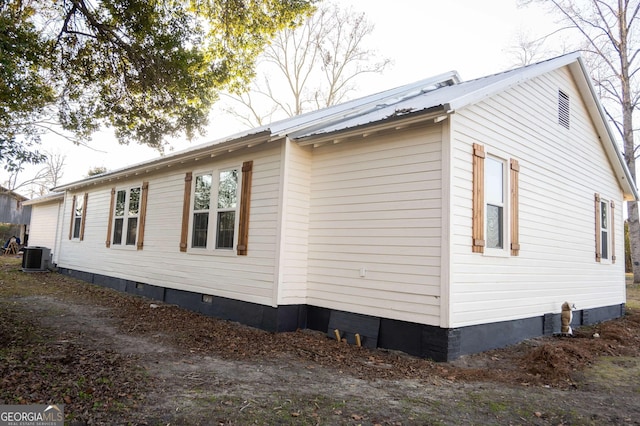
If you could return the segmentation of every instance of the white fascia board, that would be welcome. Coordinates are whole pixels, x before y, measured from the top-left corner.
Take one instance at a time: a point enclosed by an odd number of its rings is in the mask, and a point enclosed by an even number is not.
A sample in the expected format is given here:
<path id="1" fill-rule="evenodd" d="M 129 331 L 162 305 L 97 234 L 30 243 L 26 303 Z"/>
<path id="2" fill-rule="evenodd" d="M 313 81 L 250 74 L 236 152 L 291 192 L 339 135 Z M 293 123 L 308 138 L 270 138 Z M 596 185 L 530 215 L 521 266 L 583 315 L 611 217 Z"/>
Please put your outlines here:
<path id="1" fill-rule="evenodd" d="M 439 84 L 450 83 L 454 85 L 459 84 L 461 80 L 456 70 L 445 73 L 416 82 L 367 96 L 323 109 L 287 119 L 272 124 L 273 136 L 283 137 L 303 134 L 310 136 L 315 132 L 333 124 L 338 123 L 352 117 L 363 115 L 378 108 L 382 105 L 391 102 L 396 102 L 400 99 L 411 95 L 416 95 L 418 91 L 429 92 L 426 89 Z M 433 90 L 437 90 L 434 86 Z"/>
<path id="2" fill-rule="evenodd" d="M 22 202 L 23 207 L 24 206 L 36 205 L 56 202 L 61 202 L 64 197 L 64 192 L 56 192 L 54 193 L 50 193 L 43 196 Z"/>
<path id="3" fill-rule="evenodd" d="M 442 121 L 443 116 L 447 116 L 450 109 L 449 105 L 442 105 L 440 106 L 396 117 L 388 117 L 382 120 L 372 122 L 349 128 L 336 130 L 329 133 L 315 134 L 305 135 L 299 138 L 290 138 L 295 142 L 301 146 L 315 145 L 330 142 L 338 142 L 348 138 L 355 137 L 399 127 L 403 127 L 432 120 L 436 122 Z"/>
<path id="4" fill-rule="evenodd" d="M 54 191 L 62 191 L 71 190 L 83 187 L 96 185 L 115 180 L 144 174 L 170 167 L 190 161 L 201 159 L 211 158 L 225 153 L 252 147 L 259 144 L 273 140 L 271 137 L 271 132 L 265 127 L 256 129 L 258 133 L 249 132 L 242 133 L 235 139 L 230 137 L 217 142 L 206 143 L 156 159 L 150 160 L 105 173 L 67 184 L 58 186 L 52 189 Z"/>
<path id="5" fill-rule="evenodd" d="M 477 89 L 464 94 L 449 101 L 452 109 L 455 110 L 477 103 L 498 93 L 503 91 L 551 71 L 572 63 L 580 58 L 580 54 L 576 52 L 519 69 L 508 71 L 491 76 L 481 78 L 476 82 L 480 83 L 484 79 L 496 79 L 495 82 L 482 85 Z M 470 81 L 469 84 L 474 84 L 474 81 Z"/>
<path id="6" fill-rule="evenodd" d="M 582 93 L 589 94 L 583 98 L 593 122 L 599 134 L 600 139 L 618 180 L 623 190 L 625 201 L 637 201 L 639 198 L 638 190 L 616 141 L 603 108 L 600 102 L 585 65 L 579 56 L 574 63 L 569 64 L 569 68 L 573 75 Z"/>

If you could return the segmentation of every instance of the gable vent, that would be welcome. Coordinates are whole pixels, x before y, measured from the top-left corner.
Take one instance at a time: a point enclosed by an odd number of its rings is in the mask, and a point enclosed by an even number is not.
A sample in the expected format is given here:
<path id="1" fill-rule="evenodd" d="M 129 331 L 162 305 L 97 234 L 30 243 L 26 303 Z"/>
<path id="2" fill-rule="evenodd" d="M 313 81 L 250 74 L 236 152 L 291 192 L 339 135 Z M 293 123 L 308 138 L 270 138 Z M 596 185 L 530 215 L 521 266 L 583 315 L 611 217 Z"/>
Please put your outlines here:
<path id="1" fill-rule="evenodd" d="M 570 121 L 569 96 L 565 93 L 559 89 L 558 94 L 558 123 L 564 127 L 568 129 L 570 128 Z"/>

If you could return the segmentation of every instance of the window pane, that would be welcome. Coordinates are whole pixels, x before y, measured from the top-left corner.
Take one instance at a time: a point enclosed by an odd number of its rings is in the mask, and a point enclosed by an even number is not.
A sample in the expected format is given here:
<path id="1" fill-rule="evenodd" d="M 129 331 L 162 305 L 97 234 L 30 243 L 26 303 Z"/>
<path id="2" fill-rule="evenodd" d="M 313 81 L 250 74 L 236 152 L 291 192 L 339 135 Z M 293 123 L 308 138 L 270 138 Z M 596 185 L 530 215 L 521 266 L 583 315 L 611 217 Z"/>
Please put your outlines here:
<path id="1" fill-rule="evenodd" d="M 602 231 L 601 234 L 601 238 L 602 250 L 601 255 L 603 259 L 608 259 L 608 235 L 607 231 Z"/>
<path id="2" fill-rule="evenodd" d="M 195 213 L 193 219 L 192 242 L 192 247 L 206 248 L 207 238 L 209 213 Z"/>
<path id="3" fill-rule="evenodd" d="M 601 228 L 604 230 L 608 229 L 608 213 L 607 209 L 608 205 L 607 202 L 601 202 Z"/>
<path id="4" fill-rule="evenodd" d="M 114 227 L 113 244 L 118 244 L 119 246 L 122 242 L 123 218 L 116 218 L 114 222 Z"/>
<path id="5" fill-rule="evenodd" d="M 216 248 L 226 248 L 233 249 L 234 232 L 235 222 L 235 214 L 234 210 L 229 212 L 219 212 L 218 215 L 217 225 Z"/>
<path id="6" fill-rule="evenodd" d="M 140 190 L 139 186 L 138 188 L 132 188 L 130 192 L 129 209 L 129 214 L 132 215 L 137 215 L 139 210 Z"/>
<path id="7" fill-rule="evenodd" d="M 81 221 L 81 217 L 75 217 L 74 219 L 74 223 L 73 238 L 79 238 L 80 234 Z"/>
<path id="8" fill-rule="evenodd" d="M 212 175 L 209 174 L 207 175 L 196 176 L 194 200 L 194 210 L 208 210 L 210 205 L 210 195 L 212 183 Z"/>
<path id="9" fill-rule="evenodd" d="M 126 192 L 125 190 L 121 190 L 117 192 L 115 210 L 115 216 L 123 216 L 125 207 Z"/>
<path id="10" fill-rule="evenodd" d="M 486 192 L 486 201 L 495 204 L 502 204 L 504 200 L 503 192 L 504 188 L 503 169 L 504 162 L 488 157 L 485 160 Z"/>
<path id="11" fill-rule="evenodd" d="M 129 218 L 128 220 L 127 231 L 126 244 L 129 245 L 135 245 L 136 240 L 137 228 L 137 218 L 133 217 L 135 218 Z"/>
<path id="12" fill-rule="evenodd" d="M 75 216 L 77 216 L 81 217 L 82 215 L 84 199 L 84 198 L 79 196 L 76 198 L 75 211 Z"/>
<path id="13" fill-rule="evenodd" d="M 487 239 L 486 243 L 488 248 L 503 248 L 503 208 L 498 206 L 487 205 Z"/>
<path id="14" fill-rule="evenodd" d="M 238 170 L 220 171 L 220 180 L 218 194 L 218 208 L 222 208 L 227 209 L 232 208 L 236 208 L 237 198 L 237 192 Z"/>

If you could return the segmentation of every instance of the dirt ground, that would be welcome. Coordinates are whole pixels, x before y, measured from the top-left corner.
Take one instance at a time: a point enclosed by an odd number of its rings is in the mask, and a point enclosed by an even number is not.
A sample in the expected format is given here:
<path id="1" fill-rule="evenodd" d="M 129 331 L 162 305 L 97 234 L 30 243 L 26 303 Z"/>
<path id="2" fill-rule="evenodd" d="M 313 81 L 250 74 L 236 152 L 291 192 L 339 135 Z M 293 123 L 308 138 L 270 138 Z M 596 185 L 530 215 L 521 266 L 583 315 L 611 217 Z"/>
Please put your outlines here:
<path id="1" fill-rule="evenodd" d="M 391 351 L 360 348 L 331 340 L 322 333 L 307 331 L 275 334 L 202 316 L 176 307 L 98 287 L 54 273 L 22 273 L 19 258 L 0 258 L 0 404 L 65 403 L 66 424 L 215 425 L 463 425 L 472 424 L 595 425 L 640 424 L 640 289 L 628 284 L 628 311 L 625 318 L 578 330 L 575 338 L 540 337 L 507 348 L 464 357 L 452 363 L 436 363 Z"/>

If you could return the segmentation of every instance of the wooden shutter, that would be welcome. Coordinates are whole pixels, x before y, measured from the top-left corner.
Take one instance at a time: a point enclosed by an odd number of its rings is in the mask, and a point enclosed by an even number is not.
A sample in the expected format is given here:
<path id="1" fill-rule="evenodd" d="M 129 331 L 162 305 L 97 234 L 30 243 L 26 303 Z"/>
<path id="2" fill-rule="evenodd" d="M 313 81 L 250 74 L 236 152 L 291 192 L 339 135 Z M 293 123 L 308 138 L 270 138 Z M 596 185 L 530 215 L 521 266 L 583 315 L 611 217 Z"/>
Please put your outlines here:
<path id="1" fill-rule="evenodd" d="M 88 193 L 85 193 L 84 196 L 83 206 L 82 210 L 81 223 L 80 233 L 79 237 L 80 241 L 82 241 L 84 237 L 85 224 L 88 200 Z"/>
<path id="2" fill-rule="evenodd" d="M 473 171 L 472 218 L 472 252 L 477 253 L 483 253 L 485 244 L 484 235 L 484 161 L 485 157 L 484 146 L 477 144 L 473 144 Z"/>
<path id="3" fill-rule="evenodd" d="M 107 230 L 106 247 L 109 248 L 111 244 L 112 227 L 113 223 L 114 205 L 116 191 L 115 188 L 112 188 L 111 193 L 110 202 L 110 206 L 108 220 Z"/>
<path id="4" fill-rule="evenodd" d="M 146 213 L 147 202 L 148 194 L 148 182 L 143 182 L 142 187 L 141 201 L 139 214 L 138 233 L 137 250 L 143 250 Z"/>
<path id="5" fill-rule="evenodd" d="M 511 198 L 510 203 L 511 215 L 510 222 L 511 226 L 510 230 L 511 236 L 511 242 L 510 247 L 512 256 L 518 256 L 520 248 L 519 239 L 519 169 L 519 162 L 514 159 L 510 159 L 510 176 Z"/>
<path id="6" fill-rule="evenodd" d="M 192 172 L 187 172 L 185 176 L 183 207 L 182 225 L 181 232 L 180 245 L 179 247 L 181 252 L 186 252 L 187 250 L 188 227 L 189 223 L 190 203 L 191 184 L 192 178 Z"/>
<path id="7" fill-rule="evenodd" d="M 72 199 L 71 214 L 70 226 L 69 233 L 69 240 L 71 240 L 73 236 L 73 232 L 75 217 L 76 196 L 74 195 Z"/>
<path id="8" fill-rule="evenodd" d="M 611 243 L 611 263 L 615 263 L 616 259 L 615 250 L 615 213 L 615 202 L 611 200 L 610 207 L 610 229 L 609 231 Z"/>
<path id="9" fill-rule="evenodd" d="M 252 178 L 252 171 L 253 161 L 248 161 L 243 163 L 242 172 L 242 177 L 241 200 L 239 218 L 239 230 L 237 251 L 237 255 L 247 255 L 248 247 L 248 237 L 249 223 L 250 205 Z"/>
<path id="10" fill-rule="evenodd" d="M 595 251 L 595 258 L 597 262 L 601 262 L 601 223 L 600 200 L 600 196 L 597 192 L 595 195 L 595 246 L 596 244 Z"/>

